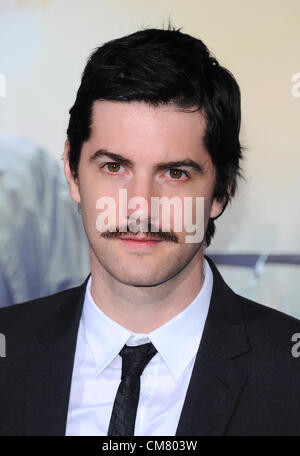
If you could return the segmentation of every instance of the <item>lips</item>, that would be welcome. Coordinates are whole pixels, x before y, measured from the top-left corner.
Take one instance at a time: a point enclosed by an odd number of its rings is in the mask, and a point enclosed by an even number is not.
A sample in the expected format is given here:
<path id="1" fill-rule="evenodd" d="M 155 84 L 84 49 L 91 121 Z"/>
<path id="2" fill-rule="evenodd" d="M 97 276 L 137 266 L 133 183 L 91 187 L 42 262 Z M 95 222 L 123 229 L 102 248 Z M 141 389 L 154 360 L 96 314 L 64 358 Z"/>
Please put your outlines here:
<path id="1" fill-rule="evenodd" d="M 147 236 L 140 236 L 136 235 L 134 236 L 119 236 L 118 239 L 123 240 L 138 241 L 143 242 L 147 242 L 151 241 L 152 242 L 156 241 L 157 242 L 161 242 L 161 239 L 157 239 L 153 237 Z"/>

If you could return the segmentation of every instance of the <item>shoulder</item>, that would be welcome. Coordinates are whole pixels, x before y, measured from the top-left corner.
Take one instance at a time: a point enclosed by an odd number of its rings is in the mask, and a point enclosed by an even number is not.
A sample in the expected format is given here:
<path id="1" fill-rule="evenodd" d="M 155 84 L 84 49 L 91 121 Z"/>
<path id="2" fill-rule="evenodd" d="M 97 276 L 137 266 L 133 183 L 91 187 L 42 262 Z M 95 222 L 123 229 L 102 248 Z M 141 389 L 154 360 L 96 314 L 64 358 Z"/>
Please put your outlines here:
<path id="1" fill-rule="evenodd" d="M 18 328 L 21 328 L 27 326 L 32 328 L 41 326 L 45 323 L 63 307 L 68 307 L 68 303 L 70 304 L 75 301 L 83 290 L 86 283 L 86 281 L 79 286 L 67 289 L 60 292 L 36 299 L 0 308 L 0 331 L 1 333 Z"/>
<path id="2" fill-rule="evenodd" d="M 275 325 L 286 326 L 288 327 L 300 324 L 300 320 L 295 317 L 285 313 L 279 310 L 252 300 L 236 293 L 225 281 L 213 260 L 205 255 L 205 257 L 209 264 L 213 273 L 214 286 L 213 289 L 213 295 L 215 295 L 216 299 L 223 302 L 230 303 L 229 311 L 236 314 L 236 321 L 241 320 L 251 323 L 254 323 L 260 321 L 267 321 L 271 322 Z M 225 312 L 222 312 L 222 316 L 226 317 Z"/>
<path id="3" fill-rule="evenodd" d="M 288 325 L 300 324 L 300 320 L 293 316 L 271 307 L 254 301 L 234 293 L 237 299 L 244 308 L 246 318 L 250 321 L 253 321 L 257 319 L 264 319 L 272 321 L 276 324 L 276 323 L 285 325 L 290 326 Z"/>
<path id="4" fill-rule="evenodd" d="M 245 319 L 249 325 L 260 322 L 268 326 L 274 330 L 297 328 L 300 330 L 300 320 L 293 316 L 276 309 L 251 300 L 237 294 L 235 294 L 236 298 L 243 307 Z"/>
<path id="5" fill-rule="evenodd" d="M 235 293 L 232 289 L 224 280 L 215 264 L 210 258 L 206 257 L 213 272 L 214 280 L 214 284 L 212 298 L 214 305 L 212 311 L 214 320 L 230 324 L 232 328 L 237 325 L 244 325 L 250 345 L 259 357 L 269 357 L 271 352 L 278 360 L 283 358 L 291 360 L 292 347 L 300 340 L 300 320 L 279 310 L 252 300 Z M 300 355 L 300 346 L 299 348 L 299 357 Z"/>
<path id="6" fill-rule="evenodd" d="M 269 363 L 274 363 L 273 366 L 277 365 L 279 369 L 285 369 L 287 375 L 289 369 L 295 370 L 299 373 L 300 341 L 300 320 L 292 316 L 273 308 L 258 303 L 236 294 L 236 299 L 239 305 L 243 307 L 248 338 L 252 349 L 259 353 L 259 357 Z"/>

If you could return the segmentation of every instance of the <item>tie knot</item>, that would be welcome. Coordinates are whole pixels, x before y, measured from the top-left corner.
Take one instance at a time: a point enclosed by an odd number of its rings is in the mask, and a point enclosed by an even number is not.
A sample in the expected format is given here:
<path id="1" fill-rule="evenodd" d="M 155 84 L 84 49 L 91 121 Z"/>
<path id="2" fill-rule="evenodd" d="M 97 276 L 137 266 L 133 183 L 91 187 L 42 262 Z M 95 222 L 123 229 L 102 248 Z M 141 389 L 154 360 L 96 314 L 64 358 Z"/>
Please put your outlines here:
<path id="1" fill-rule="evenodd" d="M 121 358 L 122 356 L 122 380 L 125 376 L 129 376 L 136 375 L 141 376 L 144 369 L 153 356 L 158 352 L 151 342 L 145 344 L 134 346 L 129 346 L 125 344 L 120 353 Z"/>

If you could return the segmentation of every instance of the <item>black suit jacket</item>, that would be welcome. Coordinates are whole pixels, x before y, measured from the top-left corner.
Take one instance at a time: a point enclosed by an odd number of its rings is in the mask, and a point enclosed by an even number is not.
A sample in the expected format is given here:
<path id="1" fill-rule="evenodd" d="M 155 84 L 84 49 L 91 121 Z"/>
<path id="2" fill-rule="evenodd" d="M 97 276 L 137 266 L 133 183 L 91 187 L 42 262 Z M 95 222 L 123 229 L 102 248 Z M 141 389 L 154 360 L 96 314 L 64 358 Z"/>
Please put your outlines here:
<path id="1" fill-rule="evenodd" d="M 206 257 L 213 271 L 214 282 L 210 306 L 177 430 L 176 436 L 229 435 L 300 435 L 300 357 L 293 356 L 291 349 L 295 342 L 291 340 L 294 333 L 300 333 L 300 321 L 285 314 L 241 297 L 233 292 L 225 283 L 213 262 Z M 78 329 L 87 279 L 82 285 L 47 297 L 0 309 L 0 332 L 6 336 L 6 357 L 0 358 L 0 435 L 65 435 L 69 396 Z"/>

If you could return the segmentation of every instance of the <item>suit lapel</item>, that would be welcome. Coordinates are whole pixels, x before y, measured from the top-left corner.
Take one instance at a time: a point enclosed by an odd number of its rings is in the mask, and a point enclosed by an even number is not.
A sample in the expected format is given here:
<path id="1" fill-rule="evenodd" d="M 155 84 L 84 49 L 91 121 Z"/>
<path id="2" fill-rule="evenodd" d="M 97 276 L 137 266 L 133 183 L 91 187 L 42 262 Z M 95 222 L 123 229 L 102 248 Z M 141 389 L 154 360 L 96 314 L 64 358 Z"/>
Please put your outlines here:
<path id="1" fill-rule="evenodd" d="M 226 284 L 212 261 L 206 257 L 213 271 L 214 282 L 210 306 L 188 389 L 175 436 L 223 435 L 248 375 L 246 371 L 239 363 L 239 357 L 251 350 L 247 338 L 242 302 Z M 66 292 L 59 310 L 44 329 L 38 336 L 38 349 L 28 366 L 27 372 L 24 377 L 25 385 L 25 413 L 26 435 L 65 435 L 68 408 L 77 336 L 88 277 L 80 287 Z"/>
<path id="2" fill-rule="evenodd" d="M 38 336 L 39 348 L 28 366 L 25 389 L 25 413 L 26 435 L 65 435 L 65 431 L 73 367 L 78 329 L 88 277 L 80 287 L 67 291 L 59 310 L 44 329 Z"/>
<path id="3" fill-rule="evenodd" d="M 213 288 L 210 306 L 199 348 L 197 353 L 191 378 L 175 436 L 182 436 L 223 435 L 248 376 L 247 372 L 239 363 L 239 357 L 248 352 L 250 348 L 246 332 L 245 317 L 243 313 L 243 303 L 226 284 L 212 261 L 206 257 L 213 272 Z"/>

